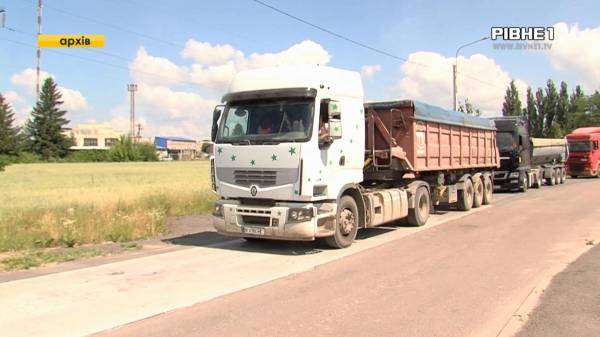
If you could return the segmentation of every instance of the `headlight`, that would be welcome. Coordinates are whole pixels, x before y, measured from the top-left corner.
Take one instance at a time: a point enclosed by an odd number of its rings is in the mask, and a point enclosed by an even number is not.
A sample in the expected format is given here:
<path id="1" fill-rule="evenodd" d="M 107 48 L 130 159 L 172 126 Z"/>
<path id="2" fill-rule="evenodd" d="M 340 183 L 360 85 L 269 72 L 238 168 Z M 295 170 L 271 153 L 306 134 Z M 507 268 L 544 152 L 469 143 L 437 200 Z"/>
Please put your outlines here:
<path id="1" fill-rule="evenodd" d="M 216 203 L 215 202 L 213 209 L 213 216 L 220 217 L 222 218 L 223 216 L 223 205 Z"/>
<path id="2" fill-rule="evenodd" d="M 313 208 L 293 208 L 288 211 L 288 221 L 293 222 L 300 222 L 310 220 L 314 215 Z"/>
<path id="3" fill-rule="evenodd" d="M 519 172 L 511 172 L 509 176 L 509 178 L 518 178 L 520 174 Z"/>

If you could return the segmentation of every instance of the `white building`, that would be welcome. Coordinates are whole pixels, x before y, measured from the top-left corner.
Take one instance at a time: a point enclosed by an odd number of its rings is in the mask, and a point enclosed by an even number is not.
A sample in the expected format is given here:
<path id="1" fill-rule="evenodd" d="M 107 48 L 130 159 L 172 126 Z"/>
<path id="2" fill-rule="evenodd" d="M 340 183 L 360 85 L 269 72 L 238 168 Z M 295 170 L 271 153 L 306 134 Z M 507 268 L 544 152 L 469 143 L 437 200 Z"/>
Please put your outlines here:
<path id="1" fill-rule="evenodd" d="M 96 123 L 84 123 L 76 126 L 69 130 L 65 130 L 66 135 L 74 139 L 74 146 L 71 147 L 71 150 L 104 150 L 109 148 L 118 142 L 122 134 L 121 132 L 114 129 L 107 123 L 100 124 Z"/>

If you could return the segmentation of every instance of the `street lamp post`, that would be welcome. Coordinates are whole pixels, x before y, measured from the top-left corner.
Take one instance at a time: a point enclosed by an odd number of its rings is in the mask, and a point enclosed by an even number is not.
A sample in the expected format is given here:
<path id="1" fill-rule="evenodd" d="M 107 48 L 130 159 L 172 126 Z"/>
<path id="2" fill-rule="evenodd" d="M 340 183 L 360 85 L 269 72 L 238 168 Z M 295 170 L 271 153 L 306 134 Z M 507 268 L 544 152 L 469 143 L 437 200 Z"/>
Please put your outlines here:
<path id="1" fill-rule="evenodd" d="M 456 111 L 457 109 L 457 83 L 458 61 L 458 55 L 459 51 L 463 48 L 485 40 L 489 39 L 489 37 L 484 37 L 482 38 L 474 41 L 463 45 L 458 48 L 455 55 L 455 63 L 453 66 L 453 110 Z"/>

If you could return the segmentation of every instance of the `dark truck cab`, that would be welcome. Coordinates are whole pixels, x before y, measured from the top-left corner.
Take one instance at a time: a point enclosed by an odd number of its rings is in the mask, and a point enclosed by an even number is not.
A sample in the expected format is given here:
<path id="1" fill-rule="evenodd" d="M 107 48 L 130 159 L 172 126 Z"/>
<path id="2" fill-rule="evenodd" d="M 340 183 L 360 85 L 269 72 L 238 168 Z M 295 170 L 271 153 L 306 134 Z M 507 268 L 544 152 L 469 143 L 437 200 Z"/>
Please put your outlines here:
<path id="1" fill-rule="evenodd" d="M 530 179 L 532 146 L 525 120 L 520 117 L 498 117 L 493 119 L 497 129 L 497 144 L 500 156 L 500 168 L 494 172 L 494 186 L 496 189 L 525 191 L 529 186 L 531 181 L 537 183 L 538 179 Z M 534 183 L 534 187 L 537 187 Z"/>
<path id="2" fill-rule="evenodd" d="M 497 129 L 497 144 L 500 155 L 500 169 L 494 172 L 494 188 L 498 189 L 525 192 L 529 187 L 540 188 L 544 180 L 550 186 L 565 182 L 566 172 L 564 165 L 567 154 L 566 139 L 556 139 L 534 138 L 530 137 L 527 124 L 524 118 L 519 116 L 493 118 Z"/>

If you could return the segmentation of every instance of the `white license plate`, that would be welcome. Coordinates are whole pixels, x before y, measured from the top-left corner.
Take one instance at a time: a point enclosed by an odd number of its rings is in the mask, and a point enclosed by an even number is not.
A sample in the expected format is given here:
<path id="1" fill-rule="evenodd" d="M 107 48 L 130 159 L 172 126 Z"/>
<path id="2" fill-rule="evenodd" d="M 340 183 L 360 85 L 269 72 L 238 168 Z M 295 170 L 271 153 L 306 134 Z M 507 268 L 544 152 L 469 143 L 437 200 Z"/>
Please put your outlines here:
<path id="1" fill-rule="evenodd" d="M 265 230 L 264 228 L 248 227 L 242 227 L 242 232 L 246 234 L 259 235 L 265 235 Z"/>

